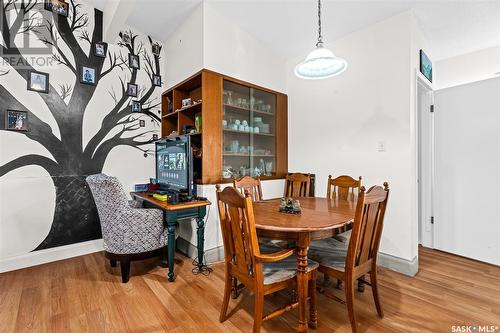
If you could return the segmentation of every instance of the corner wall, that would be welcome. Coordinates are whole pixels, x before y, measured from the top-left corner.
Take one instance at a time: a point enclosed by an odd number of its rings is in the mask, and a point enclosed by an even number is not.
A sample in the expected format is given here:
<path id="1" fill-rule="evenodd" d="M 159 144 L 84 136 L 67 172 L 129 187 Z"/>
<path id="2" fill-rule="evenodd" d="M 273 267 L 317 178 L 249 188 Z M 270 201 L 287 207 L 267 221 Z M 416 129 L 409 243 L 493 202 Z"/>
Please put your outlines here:
<path id="1" fill-rule="evenodd" d="M 336 176 L 343 174 L 363 177 L 363 185 L 368 186 L 389 181 L 391 191 L 382 238 L 381 253 L 403 260 L 407 264 L 396 266 L 403 272 L 411 275 L 416 273 L 418 232 L 416 213 L 416 163 L 415 90 L 415 51 L 418 41 L 412 43 L 415 27 L 412 12 L 405 12 L 340 39 L 328 45 L 339 56 L 347 59 L 349 67 L 342 75 L 325 80 L 302 80 L 294 76 L 293 68 L 303 57 L 287 62 L 287 89 L 289 96 L 289 166 L 291 171 L 314 172 L 317 176 L 317 195 L 322 196 L 326 195 L 326 180 L 329 174 Z"/>

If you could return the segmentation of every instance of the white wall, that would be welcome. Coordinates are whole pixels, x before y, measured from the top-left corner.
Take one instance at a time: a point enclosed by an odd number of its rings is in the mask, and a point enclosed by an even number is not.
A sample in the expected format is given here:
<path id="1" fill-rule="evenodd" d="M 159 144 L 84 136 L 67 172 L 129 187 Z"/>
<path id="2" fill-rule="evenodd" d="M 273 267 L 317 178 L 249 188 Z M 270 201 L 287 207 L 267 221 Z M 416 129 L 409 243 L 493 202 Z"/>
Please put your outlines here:
<path id="1" fill-rule="evenodd" d="M 165 85 L 165 90 L 171 87 L 187 78 L 203 68 L 203 3 L 196 7 L 196 8 L 188 18 L 176 30 L 165 42 L 165 46 L 166 58 L 164 58 L 166 70 Z"/>
<path id="2" fill-rule="evenodd" d="M 354 176 L 363 176 L 364 185 L 382 184 L 385 180 L 389 182 L 391 191 L 381 246 L 381 252 L 410 261 L 417 256 L 418 227 L 416 223 L 416 175 L 414 89 L 416 58 L 411 54 L 420 42 L 412 42 L 412 35 L 416 33 L 412 13 L 406 12 L 349 35 L 328 45 L 339 56 L 347 59 L 349 66 L 346 72 L 337 77 L 318 81 L 300 80 L 293 75 L 293 67 L 303 58 L 298 58 L 288 62 L 287 75 L 287 90 L 289 98 L 289 170 L 294 171 L 304 171 L 317 173 L 317 195 L 325 195 L 328 174 L 336 175 L 347 174 Z M 378 152 L 379 142 L 386 146 L 386 152 Z"/>
<path id="3" fill-rule="evenodd" d="M 441 90 L 435 92 L 435 166 L 436 174 L 434 239 L 436 248 L 445 251 L 487 262 L 496 265 L 500 265 L 500 195 L 498 190 L 500 186 L 500 78 L 495 78 Z"/>
<path id="4" fill-rule="evenodd" d="M 441 89 L 482 80 L 495 77 L 495 73 L 500 73 L 500 45 L 498 46 L 489 48 L 438 61 L 434 64 L 435 74 L 436 89 Z"/>
<path id="5" fill-rule="evenodd" d="M 286 92 L 285 59 L 271 51 L 267 45 L 259 41 L 226 18 L 217 11 L 216 4 L 208 2 L 204 2 L 204 20 L 203 24 L 204 38 L 203 42 L 204 48 L 203 59 L 204 67 L 227 75 L 281 92 Z"/>

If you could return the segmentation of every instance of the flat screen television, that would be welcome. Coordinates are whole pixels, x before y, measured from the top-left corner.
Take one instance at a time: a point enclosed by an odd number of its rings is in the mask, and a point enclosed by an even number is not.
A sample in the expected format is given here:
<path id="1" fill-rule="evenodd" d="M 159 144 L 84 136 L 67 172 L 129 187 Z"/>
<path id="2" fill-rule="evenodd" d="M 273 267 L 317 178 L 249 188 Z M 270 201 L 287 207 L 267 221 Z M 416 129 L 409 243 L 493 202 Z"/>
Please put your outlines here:
<path id="1" fill-rule="evenodd" d="M 428 57 L 423 50 L 420 50 L 420 71 L 432 84 L 433 74 L 433 68 L 431 60 Z"/>
<path id="2" fill-rule="evenodd" d="M 185 193 L 191 197 L 193 194 L 193 156 L 189 136 L 185 135 L 172 138 L 167 138 L 156 142 L 156 177 L 161 191 L 176 191 L 180 193 Z"/>

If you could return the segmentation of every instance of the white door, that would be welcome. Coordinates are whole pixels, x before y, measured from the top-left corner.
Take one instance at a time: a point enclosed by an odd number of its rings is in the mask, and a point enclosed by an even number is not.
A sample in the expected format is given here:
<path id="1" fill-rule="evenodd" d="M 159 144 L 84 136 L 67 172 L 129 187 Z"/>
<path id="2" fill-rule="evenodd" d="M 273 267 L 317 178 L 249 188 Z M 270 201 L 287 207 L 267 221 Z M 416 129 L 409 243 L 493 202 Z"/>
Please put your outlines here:
<path id="1" fill-rule="evenodd" d="M 500 265 L 500 88 L 500 77 L 441 90 L 434 92 L 435 102 L 434 122 L 435 134 L 435 192 L 434 244 L 435 248 L 448 252 L 490 263 Z"/>

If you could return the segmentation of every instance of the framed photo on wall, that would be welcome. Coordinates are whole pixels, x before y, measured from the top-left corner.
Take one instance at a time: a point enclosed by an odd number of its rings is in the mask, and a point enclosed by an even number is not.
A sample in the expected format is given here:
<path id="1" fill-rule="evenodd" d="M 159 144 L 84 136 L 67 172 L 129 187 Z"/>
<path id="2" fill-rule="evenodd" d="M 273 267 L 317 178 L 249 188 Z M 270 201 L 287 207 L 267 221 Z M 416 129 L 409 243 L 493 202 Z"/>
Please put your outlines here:
<path id="1" fill-rule="evenodd" d="M 140 69 L 140 60 L 138 55 L 129 54 L 129 67 L 135 69 Z"/>
<path id="2" fill-rule="evenodd" d="M 96 57 L 100 57 L 105 58 L 107 53 L 108 44 L 104 42 L 96 42 L 94 45 L 94 54 Z"/>
<path id="3" fill-rule="evenodd" d="M 161 76 L 159 75 L 153 75 L 153 85 L 159 87 L 163 86 L 162 85 L 162 83 Z"/>
<path id="4" fill-rule="evenodd" d="M 5 125 L 5 129 L 15 131 L 28 131 L 28 112 L 24 111 L 8 110 L 6 112 Z"/>
<path id="5" fill-rule="evenodd" d="M 60 0 L 45 0 L 44 7 L 47 10 L 58 14 L 63 16 L 68 17 L 69 9 L 69 5 L 67 2 Z"/>
<path id="6" fill-rule="evenodd" d="M 431 60 L 428 57 L 422 49 L 420 51 L 420 71 L 432 84 L 433 74 L 433 69 Z"/>
<path id="7" fill-rule="evenodd" d="M 27 85 L 27 89 L 30 90 L 43 93 L 48 93 L 49 89 L 49 74 L 47 73 L 30 70 L 28 73 Z"/>
<path id="8" fill-rule="evenodd" d="M 138 93 L 138 86 L 137 84 L 127 83 L 127 95 L 133 97 L 137 97 Z"/>
<path id="9" fill-rule="evenodd" d="M 96 68 L 84 66 L 82 65 L 80 69 L 80 83 L 92 85 L 96 85 L 96 75 L 97 71 Z"/>
<path id="10" fill-rule="evenodd" d="M 142 111 L 142 106 L 140 102 L 141 101 L 133 100 L 131 106 L 131 111 L 137 113 L 143 112 Z"/>

